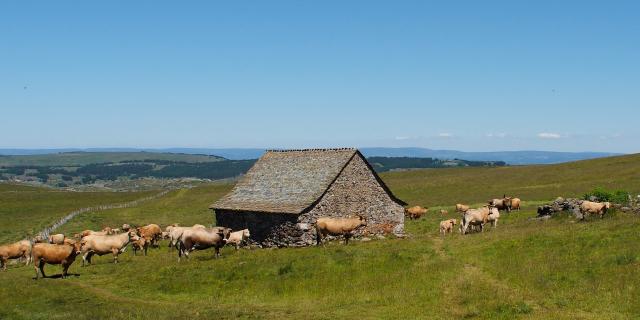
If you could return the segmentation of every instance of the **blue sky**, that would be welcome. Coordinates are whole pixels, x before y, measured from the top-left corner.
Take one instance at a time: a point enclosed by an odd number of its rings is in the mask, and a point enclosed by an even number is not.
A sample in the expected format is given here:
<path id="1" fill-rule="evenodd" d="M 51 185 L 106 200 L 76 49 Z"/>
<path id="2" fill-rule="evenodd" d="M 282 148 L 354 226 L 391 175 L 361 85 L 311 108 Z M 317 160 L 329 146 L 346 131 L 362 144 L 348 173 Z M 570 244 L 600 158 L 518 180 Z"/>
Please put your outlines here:
<path id="1" fill-rule="evenodd" d="M 46 148 L 67 147 L 241 147 L 410 146 L 471 151 L 530 150 L 640 152 L 640 1 L 627 1 L 224 1 L 191 2 L 131 1 L 5 1 L 0 4 L 0 147 Z"/>

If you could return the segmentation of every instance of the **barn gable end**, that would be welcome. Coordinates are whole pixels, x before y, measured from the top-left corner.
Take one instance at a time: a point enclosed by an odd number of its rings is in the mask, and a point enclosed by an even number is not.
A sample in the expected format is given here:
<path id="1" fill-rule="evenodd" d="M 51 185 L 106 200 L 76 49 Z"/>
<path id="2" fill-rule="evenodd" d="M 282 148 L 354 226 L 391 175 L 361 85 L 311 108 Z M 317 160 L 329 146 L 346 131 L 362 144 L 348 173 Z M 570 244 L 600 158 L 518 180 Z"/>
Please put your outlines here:
<path id="1" fill-rule="evenodd" d="M 403 233 L 404 221 L 404 202 L 396 198 L 377 175 L 360 152 L 354 149 L 314 149 L 312 150 L 270 151 L 266 153 L 234 188 L 231 192 L 209 207 L 215 210 L 217 224 L 237 230 L 246 228 L 250 229 L 253 241 L 264 246 L 303 246 L 313 244 L 315 237 L 314 223 L 320 217 L 345 217 L 359 214 L 365 216 L 368 221 L 366 232 L 370 234 L 392 233 L 399 235 Z M 358 234 L 365 233 L 361 229 Z"/>

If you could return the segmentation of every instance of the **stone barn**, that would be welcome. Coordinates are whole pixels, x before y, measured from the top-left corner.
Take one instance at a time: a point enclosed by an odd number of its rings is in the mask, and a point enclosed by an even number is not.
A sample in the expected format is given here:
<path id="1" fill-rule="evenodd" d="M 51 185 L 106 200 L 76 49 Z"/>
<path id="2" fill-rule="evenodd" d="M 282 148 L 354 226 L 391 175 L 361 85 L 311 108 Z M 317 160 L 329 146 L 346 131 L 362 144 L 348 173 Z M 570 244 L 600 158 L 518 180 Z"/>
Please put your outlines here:
<path id="1" fill-rule="evenodd" d="M 404 231 L 404 202 L 395 197 L 375 172 L 362 154 L 357 149 L 307 149 L 303 150 L 272 150 L 265 153 L 227 195 L 209 207 L 214 210 L 218 226 L 223 226 L 238 230 L 246 228 L 250 229 L 252 242 L 268 247 L 301 246 L 315 244 L 315 230 L 313 225 L 319 217 L 349 217 L 357 214 L 367 217 L 367 227 L 359 230 L 357 235 L 367 234 L 371 235 L 389 233 L 402 235 Z"/>

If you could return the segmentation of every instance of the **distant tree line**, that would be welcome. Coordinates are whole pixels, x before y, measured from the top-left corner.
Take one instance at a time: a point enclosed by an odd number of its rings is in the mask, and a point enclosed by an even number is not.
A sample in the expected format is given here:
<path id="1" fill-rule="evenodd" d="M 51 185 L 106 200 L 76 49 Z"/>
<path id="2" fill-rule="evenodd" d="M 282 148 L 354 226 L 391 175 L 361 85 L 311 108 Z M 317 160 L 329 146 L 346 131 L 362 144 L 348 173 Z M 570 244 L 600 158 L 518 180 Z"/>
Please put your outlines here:
<path id="1" fill-rule="evenodd" d="M 196 178 L 216 180 L 236 177 L 246 173 L 257 160 L 226 160 L 210 162 L 187 162 L 164 160 L 134 160 L 115 163 L 111 162 L 68 167 L 52 166 L 8 166 L 0 167 L 0 179 L 7 179 L 10 175 L 35 177 L 43 183 L 50 182 L 59 186 L 64 186 L 74 183 L 90 184 L 99 180 L 106 181 L 112 181 L 122 178 L 134 179 L 147 177 L 164 178 Z M 383 172 L 400 169 L 458 167 L 505 166 L 503 161 L 489 161 L 445 160 L 430 158 L 389 157 L 369 157 L 369 161 L 377 172 Z M 52 175 L 56 175 L 60 178 L 52 179 Z"/>
<path id="2" fill-rule="evenodd" d="M 502 161 L 472 161 L 456 159 L 451 160 L 447 160 L 431 158 L 396 157 L 369 157 L 368 160 L 377 172 L 384 172 L 392 170 L 403 169 L 435 168 L 456 167 L 483 167 L 504 166 L 507 164 Z"/>

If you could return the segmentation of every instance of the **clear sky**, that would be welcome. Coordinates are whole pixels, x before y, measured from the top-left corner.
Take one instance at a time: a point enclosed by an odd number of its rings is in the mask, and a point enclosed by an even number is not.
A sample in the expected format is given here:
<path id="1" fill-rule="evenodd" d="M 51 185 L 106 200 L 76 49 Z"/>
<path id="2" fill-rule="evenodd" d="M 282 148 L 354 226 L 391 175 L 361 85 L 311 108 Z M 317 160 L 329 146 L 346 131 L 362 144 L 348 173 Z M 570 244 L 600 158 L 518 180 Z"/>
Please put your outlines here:
<path id="1" fill-rule="evenodd" d="M 640 152 L 640 1 L 366 1 L 0 1 L 0 148 L 113 147 L 241 147 L 410 146 L 471 151 L 534 150 Z"/>

